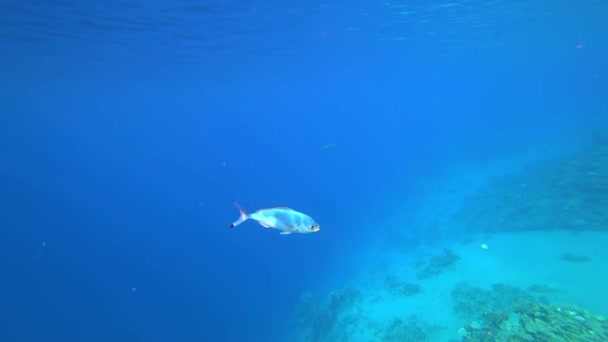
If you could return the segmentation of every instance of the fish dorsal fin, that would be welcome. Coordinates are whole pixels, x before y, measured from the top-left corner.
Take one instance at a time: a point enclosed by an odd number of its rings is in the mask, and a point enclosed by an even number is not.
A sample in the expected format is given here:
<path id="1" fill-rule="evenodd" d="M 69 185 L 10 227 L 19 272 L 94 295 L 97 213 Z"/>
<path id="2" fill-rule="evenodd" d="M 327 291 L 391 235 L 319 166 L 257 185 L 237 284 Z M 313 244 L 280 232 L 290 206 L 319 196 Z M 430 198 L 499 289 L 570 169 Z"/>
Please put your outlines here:
<path id="1" fill-rule="evenodd" d="M 278 209 L 291 210 L 295 210 L 293 209 L 288 207 L 282 206 L 275 206 L 277 207 L 268 208 L 271 209 Z"/>

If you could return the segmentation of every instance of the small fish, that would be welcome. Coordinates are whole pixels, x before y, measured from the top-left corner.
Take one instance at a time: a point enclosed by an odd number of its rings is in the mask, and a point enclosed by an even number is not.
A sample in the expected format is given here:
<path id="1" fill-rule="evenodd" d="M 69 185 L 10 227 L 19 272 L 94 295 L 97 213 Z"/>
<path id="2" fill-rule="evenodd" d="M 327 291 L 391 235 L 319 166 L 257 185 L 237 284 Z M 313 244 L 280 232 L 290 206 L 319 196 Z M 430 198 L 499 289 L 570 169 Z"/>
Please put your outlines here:
<path id="1" fill-rule="evenodd" d="M 251 219 L 256 221 L 265 228 L 272 228 L 280 230 L 282 235 L 285 235 L 293 233 L 299 233 L 303 234 L 317 232 L 320 230 L 320 225 L 315 222 L 311 217 L 307 215 L 287 207 L 279 207 L 263 209 L 257 211 L 249 214 L 235 202 L 234 203 L 240 212 L 240 216 L 235 222 L 231 224 L 230 228 L 234 228 L 245 221 Z"/>

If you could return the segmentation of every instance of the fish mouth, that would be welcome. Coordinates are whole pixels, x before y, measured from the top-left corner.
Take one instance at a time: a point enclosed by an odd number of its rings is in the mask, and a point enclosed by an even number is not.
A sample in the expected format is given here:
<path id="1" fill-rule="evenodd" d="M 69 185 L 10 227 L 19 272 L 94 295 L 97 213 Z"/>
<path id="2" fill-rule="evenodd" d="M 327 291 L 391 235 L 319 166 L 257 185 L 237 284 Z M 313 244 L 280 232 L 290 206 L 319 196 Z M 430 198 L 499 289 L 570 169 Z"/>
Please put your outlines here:
<path id="1" fill-rule="evenodd" d="M 311 227 L 311 229 L 313 232 L 317 232 L 320 231 L 320 226 L 316 225 L 318 226 L 315 226 Z"/>

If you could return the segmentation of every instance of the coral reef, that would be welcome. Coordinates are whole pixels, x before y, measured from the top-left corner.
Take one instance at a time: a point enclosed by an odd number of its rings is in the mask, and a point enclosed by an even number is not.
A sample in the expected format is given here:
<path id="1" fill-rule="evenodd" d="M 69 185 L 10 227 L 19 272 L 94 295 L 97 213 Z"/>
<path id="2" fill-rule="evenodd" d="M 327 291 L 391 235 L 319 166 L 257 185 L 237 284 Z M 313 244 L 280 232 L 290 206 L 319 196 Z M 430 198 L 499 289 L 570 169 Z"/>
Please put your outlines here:
<path id="1" fill-rule="evenodd" d="M 550 285 L 544 284 L 533 284 L 528 287 L 528 290 L 532 293 L 545 294 L 549 294 L 561 292 L 563 291 L 559 289 Z"/>
<path id="2" fill-rule="evenodd" d="M 520 306 L 535 299 L 532 295 L 521 289 L 502 284 L 494 284 L 491 290 L 486 290 L 472 286 L 464 282 L 459 282 L 452 290 L 451 295 L 454 302 L 454 309 L 456 313 L 465 318 L 470 319 L 476 319 L 480 312 L 513 312 Z"/>
<path id="3" fill-rule="evenodd" d="M 346 339 L 345 327 L 353 324 L 357 321 L 358 313 L 354 309 L 361 297 L 360 291 L 352 288 L 347 288 L 341 290 L 333 291 L 325 304 L 309 292 L 304 293 L 301 297 L 293 319 L 293 322 L 298 333 L 298 341 L 341 341 Z"/>
<path id="4" fill-rule="evenodd" d="M 399 319 L 395 319 L 389 323 L 387 327 L 384 328 L 379 336 L 381 342 L 398 342 L 409 341 L 424 342 L 429 340 L 425 331 L 428 330 L 425 323 L 421 322 L 416 316 L 411 316 L 406 321 Z"/>
<path id="5" fill-rule="evenodd" d="M 410 251 L 419 245 L 446 237 L 442 227 L 459 228 L 463 229 L 450 229 L 450 239 L 471 240 L 475 237 L 491 236 L 495 232 L 566 229 L 577 235 L 586 230 L 608 230 L 608 135 L 598 136 L 592 145 L 574 154 L 549 161 L 540 162 L 516 175 L 506 176 L 492 180 L 461 205 L 449 211 L 438 210 L 438 215 L 421 223 L 416 235 L 407 234 L 397 228 L 391 231 L 383 247 L 402 251 Z M 455 312 L 464 323 L 459 329 L 439 327 L 457 341 L 474 342 L 521 342 L 528 341 L 585 342 L 608 341 L 608 321 L 604 317 L 595 315 L 577 307 L 558 305 L 552 301 L 565 298 L 563 289 L 545 284 L 533 284 L 525 290 L 503 284 L 495 284 L 489 289 L 476 288 L 466 283 L 459 283 L 451 291 Z M 332 292 L 326 300 L 321 300 L 308 293 L 304 294 L 294 315 L 295 335 L 288 340 L 294 342 L 387 341 L 426 341 L 434 332 L 428 325 L 415 316 L 407 317 L 412 313 L 422 314 L 401 309 L 407 300 L 390 302 L 397 298 L 410 297 L 421 293 L 422 286 L 385 273 L 391 268 L 385 264 L 372 271 L 373 289 L 363 287 L 369 296 L 365 301 L 358 289 L 348 288 Z M 426 294 L 435 294 L 434 282 L 423 282 L 453 268 L 461 257 L 449 250 L 444 250 L 441 254 L 422 259 L 415 267 L 417 279 L 425 286 Z M 564 251 L 559 257 L 563 262 L 582 263 L 593 261 L 587 256 Z M 375 315 L 361 309 L 365 304 L 369 311 L 380 310 L 382 314 Z M 412 218 L 412 225 L 420 223 Z M 571 269 L 584 265 L 570 265 Z"/>
<path id="6" fill-rule="evenodd" d="M 515 312 L 508 316 L 502 313 L 488 312 L 484 314 L 481 323 L 473 322 L 458 333 L 462 336 L 462 341 L 471 342 L 526 342 L 535 341 L 558 342 L 601 342 L 608 341 L 608 323 L 604 317 L 591 314 L 575 307 L 563 307 L 547 304 L 528 302 Z"/>
<path id="7" fill-rule="evenodd" d="M 393 275 L 387 275 L 385 278 L 385 284 L 389 292 L 390 293 L 397 296 L 412 296 L 419 293 L 423 290 L 420 285 L 406 282 Z"/>
<path id="8" fill-rule="evenodd" d="M 499 284 L 493 286 L 491 291 L 473 287 L 464 283 L 460 283 L 454 289 L 452 296 L 456 303 L 455 311 L 472 321 L 457 331 L 463 342 L 527 342 L 531 341 L 562 342 L 597 342 L 608 341 L 608 322 L 604 317 L 593 314 L 575 307 L 565 306 L 561 307 L 553 304 L 542 303 L 523 290 Z"/>
<path id="9" fill-rule="evenodd" d="M 408 318 L 398 317 L 388 321 L 373 321 L 360 310 L 362 296 L 360 292 L 351 288 L 332 292 L 325 303 L 308 292 L 303 294 L 292 321 L 293 325 L 293 334 L 288 340 L 294 342 L 347 342 L 361 340 L 379 342 L 410 341 L 422 342 L 427 341 L 428 331 L 432 330 L 430 326 L 413 315 Z M 397 289 L 404 284 L 397 279 Z M 405 292 L 413 291 L 409 289 Z"/>
<path id="10" fill-rule="evenodd" d="M 588 257 L 583 255 L 579 255 L 566 252 L 561 255 L 560 259 L 563 261 L 575 263 L 580 263 L 589 262 L 591 259 Z"/>
<path id="11" fill-rule="evenodd" d="M 608 230 L 608 195 L 608 140 L 606 136 L 597 135 L 592 144 L 582 150 L 567 157 L 539 163 L 517 175 L 503 177 L 492 181 L 468 200 L 458 213 L 453 216 L 454 221 L 466 230 L 464 237 L 473 232 L 482 232 L 487 233 L 507 231 L 544 230 L 566 229 L 576 231 L 585 230 Z"/>
<path id="12" fill-rule="evenodd" d="M 444 272 L 452 267 L 457 261 L 461 259 L 458 255 L 454 254 L 451 250 L 445 249 L 443 254 L 431 257 L 429 261 L 423 269 L 417 273 L 417 279 L 427 279 L 438 275 Z"/>

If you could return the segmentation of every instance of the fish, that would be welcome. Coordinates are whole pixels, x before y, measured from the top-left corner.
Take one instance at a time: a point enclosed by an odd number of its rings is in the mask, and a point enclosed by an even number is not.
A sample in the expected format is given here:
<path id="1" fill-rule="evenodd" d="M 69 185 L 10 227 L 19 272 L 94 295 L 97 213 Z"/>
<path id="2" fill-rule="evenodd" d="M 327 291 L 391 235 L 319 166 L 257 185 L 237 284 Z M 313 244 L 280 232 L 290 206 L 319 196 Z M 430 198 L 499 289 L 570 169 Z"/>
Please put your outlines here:
<path id="1" fill-rule="evenodd" d="M 247 220 L 255 220 L 261 225 L 266 228 L 273 228 L 281 231 L 280 235 L 286 235 L 294 233 L 306 234 L 320 231 L 320 225 L 311 217 L 303 213 L 287 207 L 277 207 L 261 209 L 249 214 L 236 202 L 234 203 L 240 213 L 239 218 L 230 225 L 230 228 L 234 228 Z"/>

